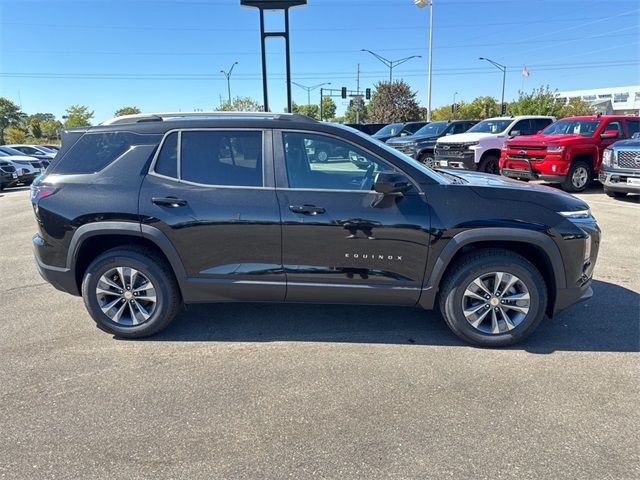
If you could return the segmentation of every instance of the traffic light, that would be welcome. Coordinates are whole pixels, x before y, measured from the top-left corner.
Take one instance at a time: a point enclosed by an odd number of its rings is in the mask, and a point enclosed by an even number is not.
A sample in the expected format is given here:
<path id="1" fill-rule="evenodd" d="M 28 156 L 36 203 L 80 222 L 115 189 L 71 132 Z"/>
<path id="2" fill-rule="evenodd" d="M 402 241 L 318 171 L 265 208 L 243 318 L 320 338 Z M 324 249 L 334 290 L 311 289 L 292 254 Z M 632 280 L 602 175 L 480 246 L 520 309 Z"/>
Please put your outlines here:
<path id="1" fill-rule="evenodd" d="M 372 89 L 368 88 L 365 91 L 365 96 L 366 100 L 370 100 L 371 98 L 371 90 Z"/>
<path id="2" fill-rule="evenodd" d="M 346 87 L 342 87 L 341 90 L 341 98 L 346 99 L 347 97 L 347 89 Z"/>
<path id="3" fill-rule="evenodd" d="M 507 113 L 507 103 L 502 103 L 501 108 L 501 114 L 504 115 Z"/>

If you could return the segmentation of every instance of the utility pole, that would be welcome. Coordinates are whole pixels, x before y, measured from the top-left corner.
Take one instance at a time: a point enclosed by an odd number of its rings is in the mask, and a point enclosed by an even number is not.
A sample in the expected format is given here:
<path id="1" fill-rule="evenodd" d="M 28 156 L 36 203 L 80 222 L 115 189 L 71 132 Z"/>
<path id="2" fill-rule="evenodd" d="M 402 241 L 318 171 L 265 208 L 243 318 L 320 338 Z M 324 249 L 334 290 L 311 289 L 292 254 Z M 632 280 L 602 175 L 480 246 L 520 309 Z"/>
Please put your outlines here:
<path id="1" fill-rule="evenodd" d="M 238 63 L 239 62 L 235 61 L 230 68 L 228 72 L 223 70 L 220 70 L 220 74 L 221 72 L 227 78 L 228 88 L 228 101 L 230 105 L 232 101 L 231 99 L 230 78 L 234 68 Z"/>
<path id="2" fill-rule="evenodd" d="M 479 57 L 479 60 L 483 60 L 488 62 L 490 63 L 497 68 L 502 71 L 503 75 L 502 84 L 501 107 L 501 112 L 504 107 L 505 84 L 506 82 L 506 73 L 507 67 L 490 59 L 483 57 Z"/>
<path id="3" fill-rule="evenodd" d="M 360 71 L 359 64 L 357 64 L 357 75 L 356 102 L 357 100 L 356 107 L 356 123 L 359 124 L 360 122 L 360 96 L 359 98 L 360 92 L 359 88 L 360 82 Z"/>

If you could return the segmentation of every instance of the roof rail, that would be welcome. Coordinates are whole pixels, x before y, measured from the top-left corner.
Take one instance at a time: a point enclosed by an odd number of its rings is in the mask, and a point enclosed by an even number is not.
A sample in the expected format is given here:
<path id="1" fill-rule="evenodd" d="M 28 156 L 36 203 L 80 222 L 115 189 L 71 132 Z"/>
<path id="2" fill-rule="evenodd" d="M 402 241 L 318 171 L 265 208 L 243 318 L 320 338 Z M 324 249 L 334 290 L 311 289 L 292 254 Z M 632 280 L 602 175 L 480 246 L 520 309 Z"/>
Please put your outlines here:
<path id="1" fill-rule="evenodd" d="M 265 112 L 241 112 L 219 111 L 212 111 L 208 112 L 169 112 L 127 115 L 112 118 L 106 121 L 101 123 L 101 125 L 109 125 L 126 124 L 146 122 L 165 121 L 176 119 L 203 118 L 261 118 L 279 120 L 292 120 L 308 122 L 318 122 L 316 120 L 304 115 L 296 114 Z"/>

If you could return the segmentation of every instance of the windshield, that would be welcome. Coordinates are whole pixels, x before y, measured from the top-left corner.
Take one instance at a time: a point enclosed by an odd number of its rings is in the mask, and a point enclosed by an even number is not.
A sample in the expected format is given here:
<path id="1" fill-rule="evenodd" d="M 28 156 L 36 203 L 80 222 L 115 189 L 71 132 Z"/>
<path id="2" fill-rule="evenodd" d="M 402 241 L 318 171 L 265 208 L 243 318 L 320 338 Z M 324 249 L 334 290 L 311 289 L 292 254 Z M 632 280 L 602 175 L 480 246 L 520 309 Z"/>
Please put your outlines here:
<path id="1" fill-rule="evenodd" d="M 386 126 L 382 128 L 375 133 L 375 135 L 394 135 L 400 132 L 404 124 L 402 123 L 394 123 Z"/>
<path id="2" fill-rule="evenodd" d="M 26 156 L 24 153 L 18 150 L 11 148 L 12 147 L 0 146 L 0 151 L 4 152 L 7 155 L 22 156 Z"/>
<path id="3" fill-rule="evenodd" d="M 434 122 L 426 125 L 421 128 L 417 131 L 416 131 L 414 135 L 439 135 L 448 127 L 448 122 Z"/>
<path id="4" fill-rule="evenodd" d="M 467 133 L 490 133 L 495 134 L 500 133 L 507 129 L 513 120 L 511 119 L 499 120 L 495 120 L 489 119 L 480 122 L 467 131 Z"/>
<path id="5" fill-rule="evenodd" d="M 601 121 L 596 120 L 560 120 L 552 124 L 543 130 L 541 134 L 548 135 L 574 135 L 591 136 L 596 130 Z"/>

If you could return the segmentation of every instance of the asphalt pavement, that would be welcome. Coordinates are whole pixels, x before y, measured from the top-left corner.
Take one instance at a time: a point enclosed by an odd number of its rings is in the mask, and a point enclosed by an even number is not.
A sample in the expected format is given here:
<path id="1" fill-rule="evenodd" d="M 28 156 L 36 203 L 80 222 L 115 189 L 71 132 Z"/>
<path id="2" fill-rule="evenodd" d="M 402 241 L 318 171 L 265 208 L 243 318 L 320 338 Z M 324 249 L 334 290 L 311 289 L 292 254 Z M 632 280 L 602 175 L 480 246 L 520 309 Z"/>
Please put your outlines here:
<path id="1" fill-rule="evenodd" d="M 545 321 L 533 336 L 521 345 L 501 350 L 471 348 L 450 334 L 439 314 L 409 308 L 243 304 L 188 307 L 165 333 L 142 341 L 121 341 L 97 329 L 85 310 L 82 300 L 59 292 L 38 277 L 29 245 L 36 226 L 26 188 L 0 192 L 0 478 L 38 479 L 245 478 L 550 479 L 640 479 L 639 345 L 640 341 L 640 207 L 637 197 L 614 201 L 597 188 L 579 196 L 589 202 L 604 234 L 596 271 L 593 298 Z"/>

